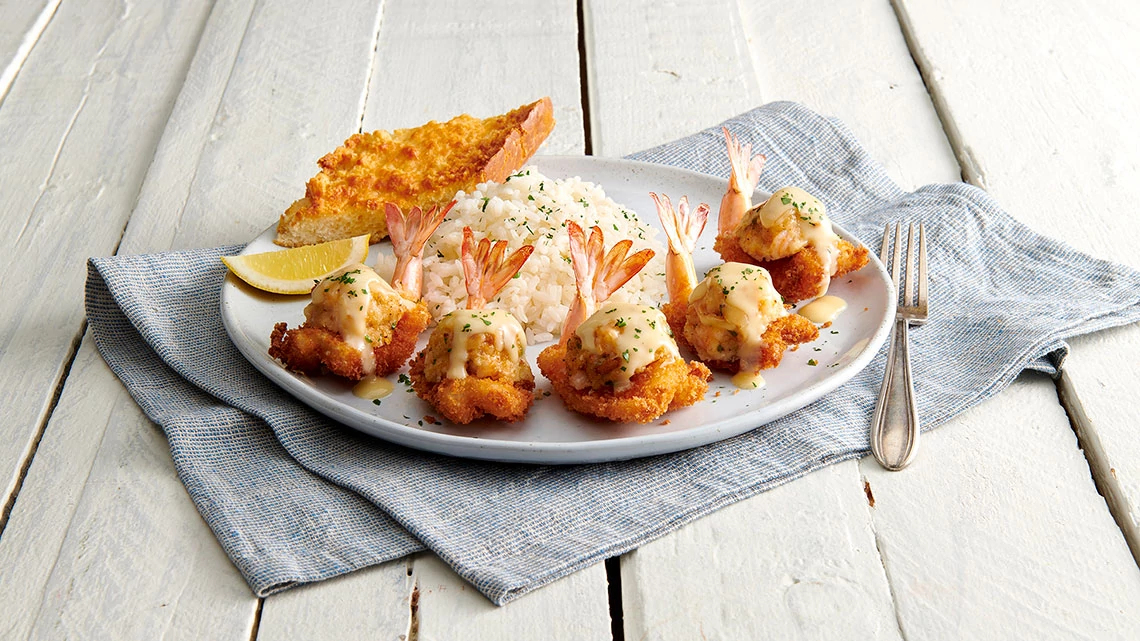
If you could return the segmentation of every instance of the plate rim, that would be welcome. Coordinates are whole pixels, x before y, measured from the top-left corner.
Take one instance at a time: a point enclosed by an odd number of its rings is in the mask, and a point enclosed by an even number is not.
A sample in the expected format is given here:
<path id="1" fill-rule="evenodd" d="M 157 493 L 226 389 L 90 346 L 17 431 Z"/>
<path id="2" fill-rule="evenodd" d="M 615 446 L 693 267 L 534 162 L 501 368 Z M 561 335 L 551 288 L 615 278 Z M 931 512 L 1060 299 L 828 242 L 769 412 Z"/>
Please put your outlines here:
<path id="1" fill-rule="evenodd" d="M 897 301 L 889 275 L 876 255 L 869 251 L 868 268 L 872 268 L 887 290 L 887 306 L 877 327 L 860 353 L 821 379 L 794 393 L 762 406 L 767 411 L 776 406 L 776 414 L 759 424 L 748 421 L 760 408 L 741 413 L 733 418 L 678 431 L 579 441 L 550 442 L 509 440 L 443 433 L 405 425 L 345 404 L 304 382 L 305 376 L 291 372 L 261 352 L 260 347 L 237 325 L 232 298 L 242 289 L 235 276 L 228 271 L 220 286 L 219 306 L 223 325 L 230 339 L 244 358 L 271 381 L 299 401 L 334 421 L 379 439 L 415 449 L 462 458 L 517 463 L 548 464 L 575 464 L 625 460 L 681 451 L 731 438 L 762 427 L 814 402 L 848 382 L 871 362 L 885 341 L 893 323 Z M 566 155 L 550 155 L 532 157 L 526 165 L 587 163 L 626 169 L 641 169 L 727 183 L 726 179 L 687 169 L 635 160 Z M 833 222 L 836 233 L 846 240 L 863 246 L 861 241 Z M 275 223 L 253 240 L 275 231 Z M 247 252 L 252 240 L 241 252 Z"/>

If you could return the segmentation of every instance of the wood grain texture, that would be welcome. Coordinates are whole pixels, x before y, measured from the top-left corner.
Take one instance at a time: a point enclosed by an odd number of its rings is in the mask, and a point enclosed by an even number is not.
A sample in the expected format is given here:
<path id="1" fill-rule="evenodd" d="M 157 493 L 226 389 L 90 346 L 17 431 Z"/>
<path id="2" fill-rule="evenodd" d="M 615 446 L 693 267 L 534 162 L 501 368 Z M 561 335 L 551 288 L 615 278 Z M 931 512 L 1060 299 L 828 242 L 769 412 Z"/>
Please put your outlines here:
<path id="1" fill-rule="evenodd" d="M 876 534 L 896 596 L 902 629 L 907 638 L 942 639 L 1073 638 L 1132 639 L 1140 617 L 1134 605 L 1140 597 L 1140 573 L 1088 475 L 1088 467 L 1072 433 L 1053 428 L 1065 415 L 1056 404 L 1044 404 L 1041 392 L 1053 386 L 1045 376 L 1026 374 L 999 397 L 966 412 L 952 426 L 926 434 L 922 458 L 938 464 L 913 465 L 904 476 L 867 466 L 863 469 L 875 500 L 874 517 Z M 999 422 L 994 404 L 1017 404 L 1020 420 Z"/>
<path id="2" fill-rule="evenodd" d="M 840 3 L 818 0 L 797 3 L 794 9 L 781 1 L 739 2 L 749 52 L 765 101 L 792 99 L 822 114 L 839 118 L 899 185 L 909 190 L 932 182 L 952 182 L 960 179 L 960 172 L 924 84 L 911 59 L 894 13 L 886 3 L 874 0 Z"/>
<path id="3" fill-rule="evenodd" d="M 418 638 L 427 641 L 443 641 L 451 639 L 536 639 L 601 640 L 611 638 L 604 565 L 599 563 L 517 599 L 504 607 L 497 607 L 460 578 L 436 556 L 427 553 L 414 556 L 413 571 L 418 593 Z"/>
<path id="4" fill-rule="evenodd" d="M 990 3 L 975 1 L 963 3 L 898 1 L 902 22 L 919 44 L 915 56 L 950 124 L 959 154 L 974 180 L 993 194 L 1017 220 L 1091 254 L 1140 269 L 1140 256 L 1133 238 L 1140 219 L 1132 205 L 1140 199 L 1140 120 L 1134 107 L 1140 97 L 1136 34 L 1140 26 L 1140 7 L 1132 3 L 1051 5 L 1047 12 L 1032 2 Z M 1140 438 L 1135 429 L 1135 386 L 1140 377 L 1140 326 L 1134 325 L 1071 340 L 1073 350 L 1066 363 L 1069 385 L 1087 422 L 1081 426 L 1099 482 L 1113 503 L 1116 516 L 1130 534 L 1132 549 L 1140 552 Z"/>
<path id="5" fill-rule="evenodd" d="M 89 479 L 67 540 L 59 554 L 48 595 L 61 592 L 61 600 L 45 600 L 36 632 L 86 625 L 101 626 L 110 638 L 203 637 L 248 639 L 258 603 L 203 523 L 171 468 L 165 441 L 144 418 L 127 421 L 92 413 L 108 423 L 109 438 L 118 446 L 91 452 L 70 452 L 76 462 L 100 469 L 136 470 L 117 493 L 94 487 Z M 254 18 L 279 24 L 279 28 L 264 27 L 267 38 L 293 36 L 288 30 L 300 28 L 288 14 L 268 15 L 268 8 L 251 18 L 251 2 L 220 3 L 213 12 L 176 109 L 165 133 L 122 248 L 131 252 L 164 250 L 178 243 L 193 247 L 221 242 L 215 234 L 235 217 L 231 207 L 202 207 L 199 162 L 216 162 L 217 149 L 202 151 L 228 134 L 229 151 L 242 145 L 241 135 L 218 124 L 216 116 L 226 107 L 221 98 L 226 87 L 239 94 L 255 87 L 228 84 L 248 22 Z M 267 55 L 281 59 L 283 42 L 272 43 L 272 51 L 244 51 L 253 60 L 235 71 L 253 78 Z M 268 179 L 278 170 L 272 165 L 259 165 L 266 141 L 250 145 L 249 165 L 261 167 L 260 175 L 246 171 L 248 177 Z M 349 66 L 364 68 L 371 55 L 370 26 L 364 26 L 358 59 Z M 187 201 L 206 210 L 190 225 L 178 226 Z M 85 384 L 105 384 L 122 389 L 105 368 Z M 92 619 L 92 612 L 122 610 L 122 621 Z M 275 146 L 286 149 L 290 131 L 282 128 Z M 99 541 L 97 564 L 88 559 L 91 540 Z M 24 494 L 45 489 L 30 475 Z M 262 88 L 267 95 L 279 90 L 271 77 Z M 343 126 L 353 126 L 358 116 L 349 109 Z M 132 430 L 154 435 L 141 443 Z M 51 429 L 64 433 L 73 426 L 52 424 Z M 326 94 L 337 79 L 325 77 L 330 87 L 319 88 Z M 245 229 L 260 229 L 269 223 L 265 220 Z M 156 459 L 166 463 L 166 469 L 156 469 Z M 251 131 L 251 137 L 263 136 L 264 131 Z M 164 492 L 154 492 L 155 484 L 163 485 Z M 115 536 L 126 529 L 131 537 Z"/>
<path id="6" fill-rule="evenodd" d="M 91 254 L 111 254 L 119 241 L 163 125 L 173 102 L 208 8 L 203 2 L 152 3 L 128 11 L 89 2 L 59 8 L 0 107 L 0 136 L 6 149 L 20 149 L 20 153 L 0 153 L 0 235 L 7 240 L 7 250 L 0 259 L 0 295 L 19 304 L 0 306 L 0 396 L 7 418 L 0 426 L 0 485 L 5 498 L 15 489 L 21 465 L 31 451 L 66 365 L 76 346 L 82 324 L 84 263 Z M 165 32 L 170 22 L 183 25 L 176 33 Z M 52 286 L 43 286 L 48 274 Z"/>
<path id="7" fill-rule="evenodd" d="M 4 18 L 0 23 L 0 103 L 2 103 L 7 92 L 27 57 L 59 6 L 61 0 L 38 0 L 34 1 L 8 2 L 0 7 L 0 11 Z"/>
<path id="8" fill-rule="evenodd" d="M 87 339 L 83 344 L 31 468 L 0 543 L 0 597 L 5 613 L 0 619 L 0 637 L 7 639 L 103 638 L 144 639 L 248 638 L 257 602 L 195 510 L 173 468 L 164 436 L 138 409 Z"/>
<path id="9" fill-rule="evenodd" d="M 717 638 L 728 639 L 901 639 L 883 569 L 876 550 L 866 498 L 859 483 L 857 467 L 852 463 L 827 467 L 754 499 L 737 503 L 622 557 L 626 638 L 677 639 Z"/>
<path id="10" fill-rule="evenodd" d="M 764 102 L 747 53 L 747 44 L 734 1 L 726 0 L 707 2 L 687 1 L 661 3 L 640 1 L 623 3 L 585 2 L 584 18 L 593 147 L 595 156 L 619 157 L 699 131 Z"/>
<path id="11" fill-rule="evenodd" d="M 253 8 L 196 166 L 186 205 L 175 220 L 164 218 L 164 224 L 177 229 L 172 248 L 182 248 L 245 243 L 271 225 L 292 202 L 304 195 L 306 181 L 318 171 L 317 160 L 357 131 L 373 47 L 378 8 L 375 0 L 355 0 L 330 8 L 303 2 L 260 2 Z"/>
<path id="12" fill-rule="evenodd" d="M 556 127 L 539 152 L 546 154 L 578 154 L 585 148 L 578 64 L 576 8 L 573 0 L 498 0 L 474 4 L 463 0 L 433 0 L 429 2 L 385 1 L 378 46 L 361 127 L 366 131 L 417 126 L 431 120 L 443 121 L 464 112 L 481 118 L 501 113 L 549 95 L 553 102 Z"/>
<path id="13" fill-rule="evenodd" d="M 118 250 L 119 254 L 132 254 L 173 248 L 182 230 L 179 222 L 190 198 L 204 150 L 217 135 L 211 133 L 245 33 L 257 0 L 220 0 L 214 5 L 185 78 L 183 86 L 169 118 L 139 194 L 138 200 Z M 188 238 L 181 246 L 191 246 L 207 239 Z M 219 210 L 215 215 L 230 214 Z"/>
<path id="14" fill-rule="evenodd" d="M 286 591 L 268 598 L 265 602 L 256 641 L 290 641 L 298 639 L 408 639 L 411 635 L 414 581 L 409 572 L 410 559 L 397 561 L 358 571 L 344 576 Z"/>

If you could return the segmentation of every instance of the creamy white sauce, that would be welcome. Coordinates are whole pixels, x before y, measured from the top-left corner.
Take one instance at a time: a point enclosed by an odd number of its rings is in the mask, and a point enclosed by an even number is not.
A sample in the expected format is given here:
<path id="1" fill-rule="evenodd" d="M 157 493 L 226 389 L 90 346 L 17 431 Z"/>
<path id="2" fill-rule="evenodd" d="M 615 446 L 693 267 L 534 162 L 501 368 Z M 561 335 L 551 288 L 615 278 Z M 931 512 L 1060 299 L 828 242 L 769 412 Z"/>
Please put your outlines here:
<path id="1" fill-rule="evenodd" d="M 738 352 L 739 372 L 733 379 L 735 385 L 743 389 L 753 389 L 762 385 L 764 380 L 760 377 L 759 354 L 764 347 L 763 334 L 771 322 L 787 314 L 779 294 L 773 287 L 770 276 L 765 269 L 753 265 L 731 262 L 713 268 L 694 290 L 689 300 L 690 304 L 705 303 L 697 306 L 699 322 L 709 326 L 735 331 L 742 341 Z M 718 297 L 724 301 L 716 305 L 719 314 L 707 314 L 707 302 L 717 302 Z"/>
<path id="2" fill-rule="evenodd" d="M 794 216 L 802 236 L 809 246 L 818 256 L 823 266 L 819 292 L 826 292 L 830 282 L 830 277 L 836 270 L 839 253 L 838 236 L 835 232 L 822 202 L 802 189 L 795 187 L 786 187 L 776 191 L 760 208 L 758 214 L 764 227 L 772 227 L 785 216 Z"/>
<path id="3" fill-rule="evenodd" d="M 759 372 L 739 371 L 731 379 L 734 385 L 741 389 L 757 389 L 762 387 L 767 383 Z"/>
<path id="4" fill-rule="evenodd" d="M 832 295 L 825 295 L 813 301 L 799 310 L 798 313 L 817 325 L 834 321 L 842 311 L 846 309 L 847 305 L 846 301 L 839 297 Z"/>
<path id="5" fill-rule="evenodd" d="M 316 285 L 312 292 L 312 301 L 304 310 L 308 326 L 319 327 L 338 333 L 347 345 L 360 354 L 364 373 L 370 376 L 375 370 L 375 358 L 368 330 L 367 321 L 377 293 L 383 298 L 393 297 L 407 308 L 413 304 L 402 297 L 372 269 L 362 264 L 354 264 L 335 272 Z"/>
<path id="6" fill-rule="evenodd" d="M 508 354 L 513 364 L 517 365 L 519 356 L 525 349 L 525 334 L 521 323 L 511 314 L 504 310 L 478 310 L 460 309 L 452 312 L 439 321 L 436 331 L 451 331 L 452 338 L 447 371 L 447 377 L 453 379 L 462 379 L 467 377 L 468 341 L 478 334 L 492 335 L 495 349 Z"/>
<path id="7" fill-rule="evenodd" d="M 383 398 L 391 394 L 394 389 L 394 385 L 388 378 L 373 376 L 367 376 L 359 382 L 353 388 L 353 394 L 361 398 L 374 400 Z"/>
<path id="8" fill-rule="evenodd" d="M 631 376 L 658 359 L 658 350 L 663 350 L 670 360 L 680 358 L 676 343 L 670 334 L 668 323 L 665 317 L 658 309 L 643 305 L 623 303 L 611 303 L 603 306 L 588 318 L 577 328 L 576 333 L 581 340 L 583 349 L 594 354 L 601 354 L 601 350 L 598 339 L 605 335 L 612 338 L 617 354 L 624 363 L 607 375 L 607 381 L 611 383 L 615 392 L 621 392 L 629 387 Z"/>

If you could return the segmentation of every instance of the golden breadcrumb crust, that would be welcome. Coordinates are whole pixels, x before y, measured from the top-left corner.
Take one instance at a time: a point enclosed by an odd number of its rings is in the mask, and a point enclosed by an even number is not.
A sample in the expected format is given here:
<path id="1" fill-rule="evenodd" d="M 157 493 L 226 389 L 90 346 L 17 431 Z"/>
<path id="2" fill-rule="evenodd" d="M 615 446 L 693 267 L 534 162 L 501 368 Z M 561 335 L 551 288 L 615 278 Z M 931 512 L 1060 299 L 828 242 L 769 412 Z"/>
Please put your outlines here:
<path id="1" fill-rule="evenodd" d="M 705 365 L 697 362 L 686 362 L 682 359 L 658 359 L 631 377 L 631 387 L 617 394 L 611 389 L 576 389 L 571 383 L 566 361 L 568 345 L 552 345 L 539 353 L 538 364 L 541 371 L 551 382 L 555 392 L 569 409 L 578 413 L 619 422 L 631 422 L 648 423 L 668 411 L 692 405 L 704 398 L 712 374 Z"/>
<path id="2" fill-rule="evenodd" d="M 548 97 L 501 115 L 481 120 L 465 114 L 443 123 L 433 121 L 415 128 L 354 134 L 340 147 L 319 160 L 321 171 L 307 182 L 305 197 L 293 203 L 280 218 L 275 243 L 292 247 L 369 234 L 373 244 L 387 236 L 384 203 L 393 202 L 406 212 L 414 205 L 425 209 L 450 202 L 458 190 L 471 191 L 477 184 L 487 181 L 502 182 L 521 167 L 535 152 L 554 127 L 551 101 Z"/>
<path id="3" fill-rule="evenodd" d="M 270 356 L 280 360 L 288 369 L 308 375 L 318 375 L 326 371 L 353 380 L 361 380 L 365 375 L 360 353 L 345 343 L 340 334 L 323 328 L 302 326 L 289 330 L 285 322 L 276 324 L 271 335 Z M 387 376 L 403 366 L 414 351 L 418 337 L 431 321 L 431 315 L 424 303 L 418 303 L 400 318 L 389 342 L 372 347 L 375 358 L 375 376 Z"/>
<path id="4" fill-rule="evenodd" d="M 725 262 L 741 262 L 764 267 L 770 274 L 774 288 L 780 293 L 786 303 L 790 304 L 824 295 L 825 291 L 819 291 L 823 266 L 816 252 L 810 248 L 805 248 L 786 258 L 772 261 L 761 261 L 748 254 L 733 234 L 718 235 L 714 243 L 714 248 Z M 838 239 L 839 254 L 832 279 L 857 270 L 869 263 L 868 250 L 862 246 L 856 247 L 844 239 Z"/>
<path id="5" fill-rule="evenodd" d="M 762 334 L 759 366 L 761 370 L 771 369 L 778 366 L 787 347 L 816 340 L 819 335 L 818 328 L 806 318 L 797 314 L 788 314 L 771 322 Z M 714 346 L 699 344 L 700 339 L 706 337 L 695 331 L 699 322 L 694 315 L 687 317 L 685 329 L 678 340 L 680 344 L 694 351 L 703 362 L 713 369 L 733 373 L 740 371 L 740 363 L 736 345 L 725 351 L 733 355 L 732 359 L 722 360 L 715 357 L 719 353 Z M 699 342 L 695 347 L 693 341 Z"/>
<path id="6" fill-rule="evenodd" d="M 512 381 L 470 376 L 462 379 L 445 378 L 439 382 L 429 382 L 424 375 L 425 352 L 421 352 L 411 363 L 409 375 L 413 382 L 413 388 L 419 397 L 432 404 L 437 410 L 454 423 L 465 424 L 488 415 L 500 420 L 511 422 L 524 419 L 534 399 L 533 390 L 535 386 L 533 378 Z"/>
<path id="7" fill-rule="evenodd" d="M 512 345 L 502 349 L 495 348 L 494 337 L 490 334 L 482 333 L 466 336 L 467 357 L 464 365 L 467 376 L 461 379 L 447 378 L 451 349 L 452 331 L 436 328 L 429 339 L 428 345 L 411 361 L 409 375 L 418 396 L 431 404 L 453 423 L 466 424 L 487 415 L 504 421 L 513 422 L 524 418 L 533 402 L 534 378 L 524 353 L 513 359 L 505 350 L 516 348 Z"/>
<path id="8" fill-rule="evenodd" d="M 785 302 L 790 304 L 824 295 L 827 291 L 820 291 L 820 284 L 823 266 L 816 252 L 808 247 L 788 257 L 774 261 L 751 261 L 769 271 L 774 288 L 784 297 Z M 841 238 L 838 242 L 839 253 L 832 279 L 862 268 L 869 261 L 867 248 L 862 246 L 856 247 Z"/>

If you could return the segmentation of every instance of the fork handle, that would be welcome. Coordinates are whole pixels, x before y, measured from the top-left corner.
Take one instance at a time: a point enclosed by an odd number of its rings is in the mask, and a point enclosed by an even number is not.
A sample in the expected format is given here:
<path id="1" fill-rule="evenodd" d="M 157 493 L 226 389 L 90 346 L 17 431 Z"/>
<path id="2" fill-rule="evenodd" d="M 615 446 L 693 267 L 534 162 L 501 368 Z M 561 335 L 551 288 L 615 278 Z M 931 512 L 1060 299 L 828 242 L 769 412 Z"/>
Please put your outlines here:
<path id="1" fill-rule="evenodd" d="M 893 471 L 901 470 L 909 464 L 916 452 L 920 431 L 912 381 L 908 345 L 908 321 L 904 318 L 897 318 L 891 336 L 891 343 L 883 381 L 871 426 L 871 450 L 875 457 L 884 468 Z"/>

